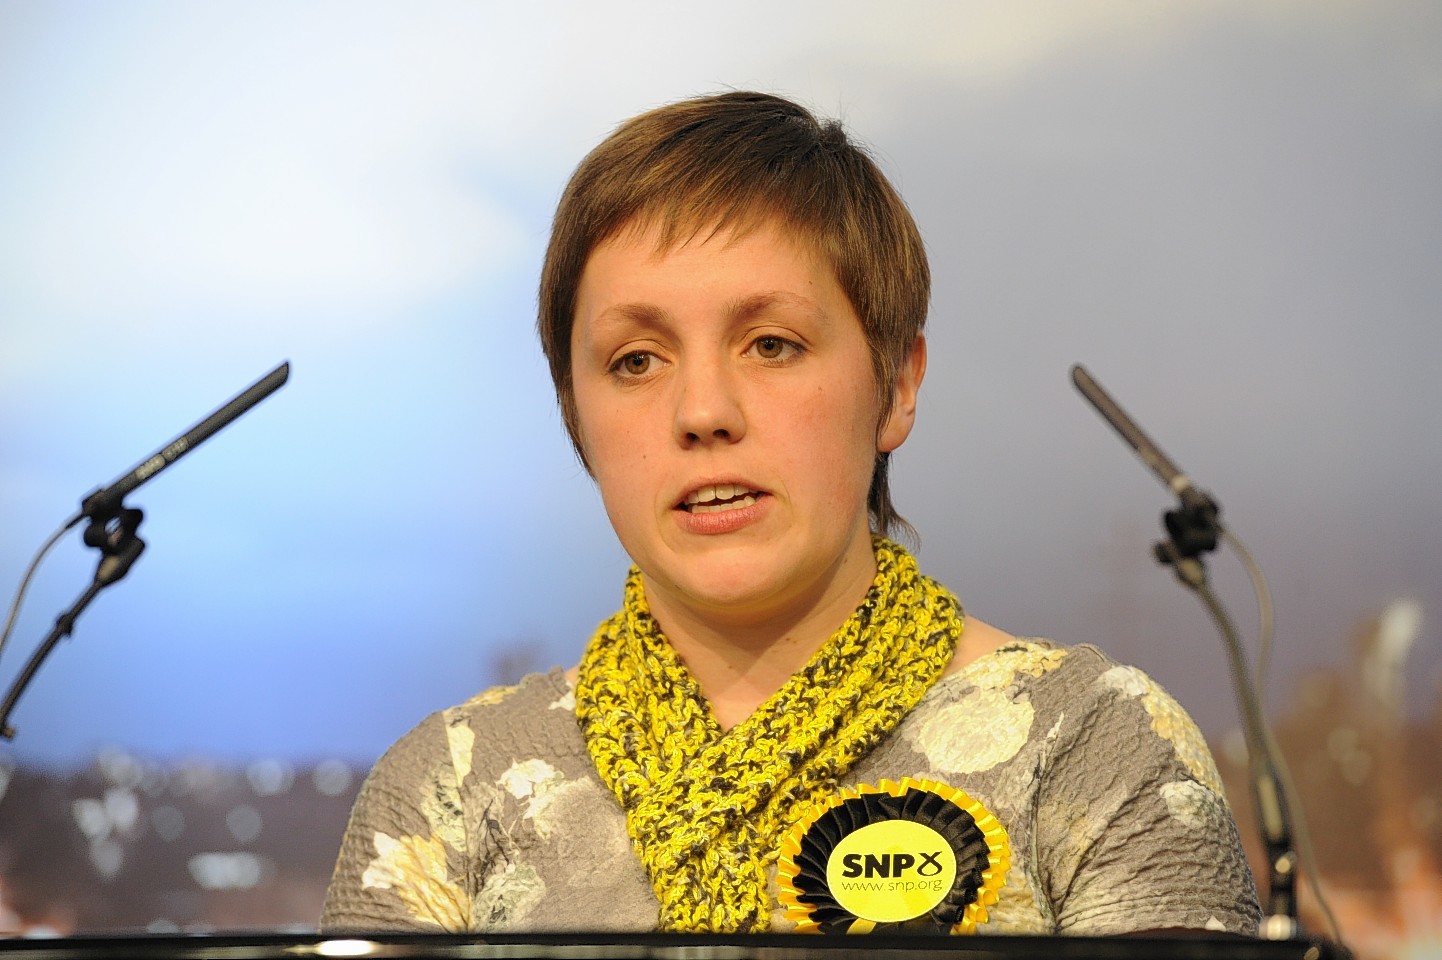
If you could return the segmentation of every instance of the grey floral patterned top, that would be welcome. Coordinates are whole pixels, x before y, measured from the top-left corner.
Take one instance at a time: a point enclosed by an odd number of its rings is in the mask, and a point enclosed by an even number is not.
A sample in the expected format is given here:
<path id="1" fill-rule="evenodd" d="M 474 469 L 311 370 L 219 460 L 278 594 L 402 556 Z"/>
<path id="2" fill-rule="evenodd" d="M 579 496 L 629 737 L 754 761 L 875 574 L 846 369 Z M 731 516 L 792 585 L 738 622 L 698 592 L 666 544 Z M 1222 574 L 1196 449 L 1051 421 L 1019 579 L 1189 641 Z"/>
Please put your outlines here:
<path id="1" fill-rule="evenodd" d="M 843 787 L 911 777 L 935 780 L 964 791 L 993 812 L 1009 832 L 1012 856 L 1006 884 L 981 933 L 1104 935 L 1176 927 L 1253 934 L 1260 919 L 1255 890 L 1212 758 L 1194 723 L 1174 700 L 1140 670 L 1116 664 L 1092 646 L 1062 647 L 1030 640 L 1008 644 L 938 681 L 900 726 L 844 778 Z M 540 932 L 565 930 L 648 931 L 658 923 L 658 901 L 632 848 L 621 806 L 598 778 L 574 717 L 574 690 L 560 670 L 527 676 L 515 687 L 495 688 L 424 720 L 381 758 L 360 793 L 343 843 L 320 925 L 327 932 L 379 930 Z M 776 906 L 772 929 L 789 926 Z"/>

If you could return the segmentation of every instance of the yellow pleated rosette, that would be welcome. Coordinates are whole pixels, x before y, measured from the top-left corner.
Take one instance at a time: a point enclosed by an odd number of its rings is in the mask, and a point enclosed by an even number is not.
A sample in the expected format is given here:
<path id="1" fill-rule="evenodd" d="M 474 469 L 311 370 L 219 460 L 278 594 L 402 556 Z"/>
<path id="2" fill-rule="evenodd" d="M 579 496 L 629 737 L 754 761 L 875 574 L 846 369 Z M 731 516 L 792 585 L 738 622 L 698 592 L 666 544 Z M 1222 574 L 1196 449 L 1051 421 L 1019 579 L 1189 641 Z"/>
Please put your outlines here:
<path id="1" fill-rule="evenodd" d="M 972 934 L 988 920 L 988 908 L 996 902 L 1011 860 L 1006 829 L 990 811 L 962 791 L 936 781 L 906 777 L 897 782 L 883 780 L 876 786 L 860 785 L 813 804 L 784 837 L 778 859 L 779 901 L 798 932 L 840 933 L 899 932 L 942 932 Z"/>

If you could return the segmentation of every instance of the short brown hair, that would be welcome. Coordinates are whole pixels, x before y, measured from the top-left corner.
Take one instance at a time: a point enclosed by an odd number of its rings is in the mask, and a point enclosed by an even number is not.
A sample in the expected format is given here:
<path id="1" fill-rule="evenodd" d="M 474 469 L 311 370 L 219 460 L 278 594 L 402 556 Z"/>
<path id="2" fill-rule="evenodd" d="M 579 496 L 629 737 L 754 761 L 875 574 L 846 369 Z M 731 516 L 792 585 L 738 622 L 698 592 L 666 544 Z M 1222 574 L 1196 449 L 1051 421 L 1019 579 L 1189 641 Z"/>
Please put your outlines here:
<path id="1" fill-rule="evenodd" d="M 728 228 L 745 231 L 773 219 L 826 258 L 859 317 L 870 348 L 884 424 L 900 367 L 925 323 L 931 280 L 922 240 L 907 207 L 863 147 L 851 140 L 837 120 L 819 120 L 805 108 L 778 96 L 753 92 L 731 92 L 672 103 L 626 121 L 586 156 L 574 172 L 558 204 L 539 284 L 538 330 L 567 430 L 583 465 L 587 463 L 579 434 L 571 370 L 571 337 L 578 286 L 591 252 L 623 229 L 641 224 L 659 225 L 661 250 L 668 249 L 704 230 Z M 875 465 L 867 503 L 874 530 L 886 533 L 908 528 L 891 503 L 888 480 L 889 454 L 880 454 Z"/>

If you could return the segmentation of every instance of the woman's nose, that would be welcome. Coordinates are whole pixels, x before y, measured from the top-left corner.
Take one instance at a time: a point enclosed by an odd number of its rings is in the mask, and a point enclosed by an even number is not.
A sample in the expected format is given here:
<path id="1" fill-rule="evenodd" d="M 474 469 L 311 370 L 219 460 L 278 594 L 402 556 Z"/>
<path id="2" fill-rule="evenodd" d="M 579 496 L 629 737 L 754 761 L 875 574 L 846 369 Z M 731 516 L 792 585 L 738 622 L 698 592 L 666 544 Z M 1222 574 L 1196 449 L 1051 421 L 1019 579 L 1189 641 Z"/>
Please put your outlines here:
<path id="1" fill-rule="evenodd" d="M 746 418 L 734 375 L 720 362 L 683 362 L 677 376 L 676 433 L 678 441 L 685 447 L 722 442 L 734 443 L 742 439 L 746 430 Z"/>

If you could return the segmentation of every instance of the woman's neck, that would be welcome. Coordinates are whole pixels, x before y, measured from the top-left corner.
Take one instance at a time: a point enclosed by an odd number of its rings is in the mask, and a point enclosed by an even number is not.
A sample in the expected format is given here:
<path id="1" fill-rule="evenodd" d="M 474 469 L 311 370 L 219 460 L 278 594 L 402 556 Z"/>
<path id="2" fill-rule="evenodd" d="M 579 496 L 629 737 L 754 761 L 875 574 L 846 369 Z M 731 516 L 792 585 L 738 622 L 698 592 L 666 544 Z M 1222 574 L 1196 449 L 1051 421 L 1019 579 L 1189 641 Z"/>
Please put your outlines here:
<path id="1" fill-rule="evenodd" d="M 702 691 L 722 729 L 729 729 L 745 720 L 811 659 L 863 602 L 875 576 L 875 562 L 869 548 L 861 558 L 841 565 L 835 577 L 819 587 L 811 598 L 786 605 L 780 612 L 751 618 L 717 616 L 714 611 L 698 610 L 661 593 L 646 593 L 652 615 Z"/>
<path id="2" fill-rule="evenodd" d="M 790 679 L 831 636 L 841 620 L 824 627 L 799 623 L 792 629 L 767 635 L 757 633 L 743 639 L 728 631 L 707 637 L 680 630 L 674 636 L 668 627 L 667 635 L 688 671 L 699 685 L 717 721 L 723 729 L 729 729 L 743 721 Z"/>

